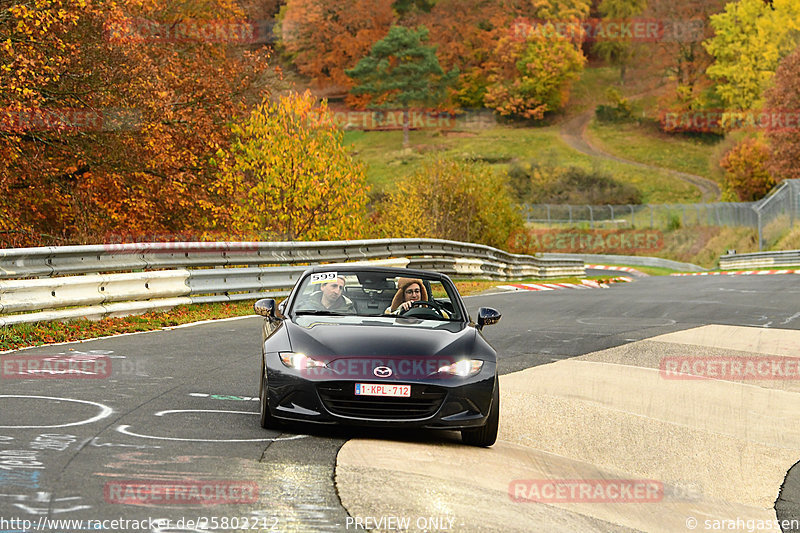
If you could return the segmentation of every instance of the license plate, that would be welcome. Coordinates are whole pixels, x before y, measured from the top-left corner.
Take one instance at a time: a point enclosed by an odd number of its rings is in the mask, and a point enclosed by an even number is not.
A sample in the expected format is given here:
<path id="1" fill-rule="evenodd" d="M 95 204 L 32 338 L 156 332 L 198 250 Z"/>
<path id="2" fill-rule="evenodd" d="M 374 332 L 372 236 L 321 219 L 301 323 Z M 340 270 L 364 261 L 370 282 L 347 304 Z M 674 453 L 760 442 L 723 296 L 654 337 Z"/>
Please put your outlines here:
<path id="1" fill-rule="evenodd" d="M 411 385 L 377 384 L 355 383 L 355 395 L 379 396 L 400 397 L 411 397 Z"/>

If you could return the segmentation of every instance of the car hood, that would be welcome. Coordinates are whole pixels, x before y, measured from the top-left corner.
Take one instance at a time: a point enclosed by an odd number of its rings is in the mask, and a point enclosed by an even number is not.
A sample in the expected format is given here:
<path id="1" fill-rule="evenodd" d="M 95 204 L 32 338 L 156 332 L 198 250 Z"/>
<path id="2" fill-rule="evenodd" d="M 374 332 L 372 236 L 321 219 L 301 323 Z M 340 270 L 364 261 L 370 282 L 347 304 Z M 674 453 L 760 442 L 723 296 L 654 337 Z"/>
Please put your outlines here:
<path id="1" fill-rule="evenodd" d="M 285 323 L 292 351 L 302 353 L 325 366 L 321 369 L 304 368 L 303 372 L 310 379 L 339 377 L 345 379 L 387 378 L 409 380 L 425 380 L 438 375 L 439 369 L 464 359 L 476 357 L 475 348 L 477 334 L 475 328 L 463 323 L 380 317 L 335 317 L 301 316 Z"/>
<path id="2" fill-rule="evenodd" d="M 312 356 L 405 356 L 464 355 L 473 351 L 476 329 L 462 322 L 446 322 L 426 320 L 382 317 L 324 317 L 304 315 L 286 321 L 287 332 L 292 350 Z"/>

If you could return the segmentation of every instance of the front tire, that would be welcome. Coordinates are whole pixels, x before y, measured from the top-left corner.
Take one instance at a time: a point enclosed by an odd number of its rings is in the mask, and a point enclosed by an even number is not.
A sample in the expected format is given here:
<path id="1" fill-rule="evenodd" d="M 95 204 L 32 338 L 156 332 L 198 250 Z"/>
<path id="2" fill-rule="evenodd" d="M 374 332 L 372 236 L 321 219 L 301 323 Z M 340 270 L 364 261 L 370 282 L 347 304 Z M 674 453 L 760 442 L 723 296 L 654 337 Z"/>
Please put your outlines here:
<path id="1" fill-rule="evenodd" d="M 499 425 L 499 412 L 500 408 L 499 393 L 499 381 L 496 380 L 489 415 L 485 424 L 481 428 L 461 429 L 462 443 L 469 445 L 483 447 L 487 447 L 491 446 L 496 442 Z"/>
<path id="2" fill-rule="evenodd" d="M 262 365 L 259 396 L 260 404 L 260 421 L 261 427 L 266 429 L 273 428 L 276 423 L 269 410 L 268 393 L 268 387 L 266 377 L 266 370 Z"/>

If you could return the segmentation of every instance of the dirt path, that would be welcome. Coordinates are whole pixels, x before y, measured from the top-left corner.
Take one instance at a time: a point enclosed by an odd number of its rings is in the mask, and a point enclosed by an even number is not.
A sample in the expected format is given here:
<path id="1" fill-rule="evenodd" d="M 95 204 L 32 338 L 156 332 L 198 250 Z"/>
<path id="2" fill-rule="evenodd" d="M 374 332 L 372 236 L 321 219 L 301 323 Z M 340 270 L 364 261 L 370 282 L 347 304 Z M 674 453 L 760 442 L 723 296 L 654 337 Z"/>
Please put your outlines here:
<path id="1" fill-rule="evenodd" d="M 711 202 L 718 201 L 720 196 L 720 188 L 715 182 L 704 177 L 622 158 L 606 152 L 590 143 L 585 135 L 585 131 L 593 116 L 594 110 L 588 110 L 580 114 L 573 116 L 563 123 L 560 129 L 560 136 L 569 146 L 578 151 L 587 155 L 608 159 L 646 169 L 664 171 L 696 187 L 700 190 L 703 202 Z"/>

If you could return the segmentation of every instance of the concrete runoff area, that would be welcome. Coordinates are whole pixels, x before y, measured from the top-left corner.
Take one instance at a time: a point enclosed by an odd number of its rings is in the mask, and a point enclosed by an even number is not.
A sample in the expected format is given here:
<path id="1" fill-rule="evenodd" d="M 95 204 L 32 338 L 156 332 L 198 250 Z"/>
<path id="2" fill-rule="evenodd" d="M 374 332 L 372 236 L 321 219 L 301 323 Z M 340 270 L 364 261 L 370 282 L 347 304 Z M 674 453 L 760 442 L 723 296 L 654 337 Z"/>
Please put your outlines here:
<path id="1" fill-rule="evenodd" d="M 407 530 L 496 531 L 780 531 L 774 507 L 787 472 L 800 458 L 800 374 L 796 358 L 800 356 L 800 331 L 731 326 L 711 325 L 664 335 L 502 376 L 500 436 L 496 445 L 485 450 L 450 442 L 428 443 L 357 439 L 348 441 L 337 454 L 336 489 L 352 520 L 371 517 L 370 530 L 398 531 L 397 520 L 406 519 Z M 658 495 L 630 490 L 640 482 L 659 489 Z M 435 517 L 450 519 L 441 526 L 426 521 Z"/>

